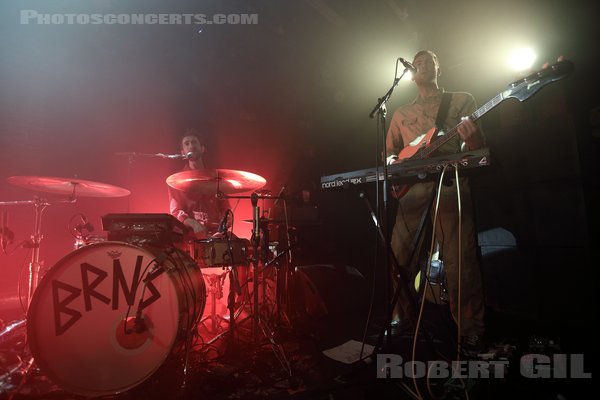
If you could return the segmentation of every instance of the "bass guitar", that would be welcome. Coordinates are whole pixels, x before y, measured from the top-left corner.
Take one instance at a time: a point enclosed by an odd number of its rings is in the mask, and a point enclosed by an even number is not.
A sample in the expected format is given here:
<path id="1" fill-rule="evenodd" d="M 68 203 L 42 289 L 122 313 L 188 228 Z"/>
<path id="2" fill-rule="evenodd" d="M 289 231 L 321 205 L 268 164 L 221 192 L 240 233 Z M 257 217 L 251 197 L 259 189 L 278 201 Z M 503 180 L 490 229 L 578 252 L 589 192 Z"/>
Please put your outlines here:
<path id="1" fill-rule="evenodd" d="M 551 83 L 562 79 L 570 75 L 574 69 L 573 63 L 566 60 L 562 60 L 514 82 L 508 85 L 508 87 L 475 111 L 467 118 L 476 121 L 507 99 L 513 98 L 522 102 L 528 99 L 545 86 Z M 420 135 L 408 145 L 403 148 L 398 155 L 398 160 L 394 163 L 400 163 L 409 159 L 422 159 L 429 158 L 435 151 L 458 135 L 457 126 L 457 125 L 443 134 L 439 136 L 440 131 L 434 127 L 425 133 Z M 394 197 L 401 198 L 409 189 L 410 185 L 394 186 Z"/>

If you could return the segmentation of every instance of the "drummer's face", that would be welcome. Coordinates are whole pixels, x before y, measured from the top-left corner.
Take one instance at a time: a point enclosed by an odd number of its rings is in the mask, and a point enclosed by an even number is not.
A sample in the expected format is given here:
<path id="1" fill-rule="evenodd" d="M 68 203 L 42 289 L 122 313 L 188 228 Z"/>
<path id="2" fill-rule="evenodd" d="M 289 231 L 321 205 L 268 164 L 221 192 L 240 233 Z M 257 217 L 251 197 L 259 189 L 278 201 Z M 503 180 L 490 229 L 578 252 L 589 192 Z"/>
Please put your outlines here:
<path id="1" fill-rule="evenodd" d="M 205 150 L 205 146 L 201 144 L 197 137 L 192 135 L 193 136 L 187 136 L 183 137 L 181 144 L 182 149 L 181 150 L 181 154 L 186 154 L 190 152 L 196 153 L 202 155 Z"/>

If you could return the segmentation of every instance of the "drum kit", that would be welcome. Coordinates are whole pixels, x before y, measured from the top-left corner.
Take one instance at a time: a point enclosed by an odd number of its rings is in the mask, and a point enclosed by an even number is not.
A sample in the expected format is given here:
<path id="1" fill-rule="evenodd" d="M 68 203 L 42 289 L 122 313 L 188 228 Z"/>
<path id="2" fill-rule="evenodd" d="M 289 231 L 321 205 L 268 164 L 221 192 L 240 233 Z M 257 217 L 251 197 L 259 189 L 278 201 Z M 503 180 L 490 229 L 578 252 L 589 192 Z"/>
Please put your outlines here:
<path id="1" fill-rule="evenodd" d="M 139 222 L 129 223 L 126 217 L 111 220 L 112 238 L 88 242 L 79 236 L 74 250 L 45 271 L 40 257 L 42 214 L 47 207 L 57 203 L 74 203 L 80 197 L 111 198 L 129 196 L 129 190 L 113 185 L 79 179 L 38 176 L 13 176 L 7 179 L 10 184 L 39 192 L 67 196 L 53 202 L 37 196 L 33 200 L 0 202 L 0 206 L 35 205 L 35 227 L 28 246 L 33 250 L 29 267 L 25 325 L 27 332 L 27 341 L 32 357 L 24 372 L 25 377 L 34 362 L 54 383 L 66 390 L 81 395 L 93 397 L 115 394 L 126 391 L 144 382 L 162 366 L 168 356 L 185 350 L 184 376 L 192 339 L 202 321 L 210 319 L 215 329 L 215 299 L 223 288 L 223 274 L 203 274 L 204 267 L 213 271 L 218 268 L 229 273 L 229 299 L 240 289 L 236 266 L 252 266 L 255 278 L 247 279 L 258 285 L 254 290 L 253 335 L 255 339 L 261 322 L 258 294 L 261 281 L 259 270 L 265 271 L 275 257 L 265 258 L 263 234 L 264 225 L 259 220 L 258 200 L 268 196 L 259 190 L 267 183 L 263 177 L 249 172 L 223 169 L 183 171 L 169 176 L 166 181 L 170 187 L 191 194 L 211 194 L 224 198 L 250 198 L 254 209 L 252 240 L 240 239 L 226 230 L 225 235 L 199 240 L 178 240 L 183 225 L 173 217 L 164 213 L 172 220 L 170 241 L 137 242 L 121 235 L 130 231 L 135 238 L 148 232 L 149 226 L 164 233 L 165 229 L 155 219 L 145 225 Z M 211 315 L 202 319 L 209 294 L 213 296 Z M 229 332 L 232 340 L 234 327 L 233 302 L 227 302 L 231 315 Z M 3 217 L 1 230 L 3 250 L 8 229 Z M 238 196 L 245 192 L 253 192 L 251 196 Z"/>

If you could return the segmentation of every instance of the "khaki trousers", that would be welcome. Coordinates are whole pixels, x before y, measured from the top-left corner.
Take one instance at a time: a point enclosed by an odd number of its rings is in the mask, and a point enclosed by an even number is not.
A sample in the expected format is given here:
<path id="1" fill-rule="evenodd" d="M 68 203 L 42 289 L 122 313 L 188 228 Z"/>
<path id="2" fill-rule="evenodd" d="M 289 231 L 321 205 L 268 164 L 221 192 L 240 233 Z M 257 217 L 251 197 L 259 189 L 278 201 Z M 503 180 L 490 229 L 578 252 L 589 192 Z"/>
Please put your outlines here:
<path id="1" fill-rule="evenodd" d="M 459 255 L 459 226 L 456 182 L 453 181 L 451 186 L 442 185 L 437 221 L 435 229 L 436 240 L 440 245 L 441 253 L 440 257 L 444 263 L 450 306 L 453 317 L 457 322 L 458 284 L 458 268 L 459 256 L 462 256 L 461 313 L 461 336 L 480 335 L 484 332 L 484 299 L 482 291 L 481 274 L 476 251 L 476 239 L 473 218 L 473 209 L 470 189 L 466 178 L 459 178 L 462 214 L 462 241 Z M 423 214 L 428 206 L 437 182 L 416 183 L 400 200 L 391 240 L 391 248 L 400 267 L 400 276 L 395 275 L 392 281 L 395 287 L 399 286 L 396 279 L 407 279 L 410 287 L 414 287 L 413 283 L 418 270 L 418 262 L 409 263 L 415 237 Z M 401 289 L 394 311 L 393 319 L 408 319 L 416 323 L 415 309 L 410 306 L 410 294 Z M 431 244 L 430 236 L 424 238 L 423 244 L 427 253 Z M 435 201 L 431 211 L 430 220 L 425 223 L 433 223 Z"/>

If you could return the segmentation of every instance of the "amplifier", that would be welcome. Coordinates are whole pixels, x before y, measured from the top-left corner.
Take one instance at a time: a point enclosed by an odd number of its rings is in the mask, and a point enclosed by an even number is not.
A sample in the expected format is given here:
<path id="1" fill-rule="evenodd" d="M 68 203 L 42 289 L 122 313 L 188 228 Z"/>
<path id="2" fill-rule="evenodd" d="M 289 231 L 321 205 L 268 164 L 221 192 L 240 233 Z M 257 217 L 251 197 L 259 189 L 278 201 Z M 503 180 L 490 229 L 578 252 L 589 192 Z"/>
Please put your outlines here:
<path id="1" fill-rule="evenodd" d="M 183 237 L 187 230 L 186 226 L 172 215 L 165 213 L 124 213 L 120 214 L 107 214 L 102 217 L 103 230 L 108 231 L 108 240 L 113 241 L 122 241 L 136 245 L 169 246 L 183 241 Z"/>

